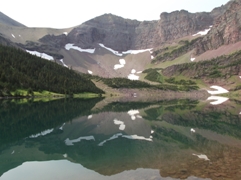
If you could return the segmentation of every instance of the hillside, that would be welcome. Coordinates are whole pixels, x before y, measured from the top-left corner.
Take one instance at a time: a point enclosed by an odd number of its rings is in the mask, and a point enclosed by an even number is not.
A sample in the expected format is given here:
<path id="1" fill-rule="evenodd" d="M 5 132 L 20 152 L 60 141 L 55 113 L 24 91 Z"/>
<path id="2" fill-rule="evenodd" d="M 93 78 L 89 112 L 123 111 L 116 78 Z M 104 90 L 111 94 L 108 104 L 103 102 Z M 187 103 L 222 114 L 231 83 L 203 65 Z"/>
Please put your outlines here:
<path id="1" fill-rule="evenodd" d="M 19 89 L 23 89 L 28 90 L 31 96 L 34 90 L 40 92 L 45 90 L 57 93 L 66 94 L 72 94 L 88 92 L 97 93 L 103 93 L 103 91 L 99 89 L 89 80 L 73 71 L 61 66 L 55 62 L 47 61 L 43 59 L 32 55 L 19 49 L 17 49 L 5 46 L 0 46 L 0 96 L 11 96 L 10 91 L 15 91 Z"/>

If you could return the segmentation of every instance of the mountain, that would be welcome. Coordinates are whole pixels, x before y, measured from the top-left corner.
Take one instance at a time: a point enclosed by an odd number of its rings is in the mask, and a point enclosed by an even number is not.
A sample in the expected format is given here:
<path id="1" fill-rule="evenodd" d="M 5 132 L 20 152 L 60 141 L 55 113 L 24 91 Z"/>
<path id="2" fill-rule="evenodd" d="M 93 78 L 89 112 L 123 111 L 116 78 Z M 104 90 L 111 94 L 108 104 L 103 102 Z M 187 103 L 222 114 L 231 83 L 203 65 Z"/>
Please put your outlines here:
<path id="1" fill-rule="evenodd" d="M 41 28 L 30 28 L 22 26 L 17 27 L 0 21 L 0 39 L 0 44 L 10 45 L 12 44 L 30 53 L 37 55 L 45 54 L 44 58 L 48 57 L 61 65 L 66 66 L 82 73 L 96 75 L 107 78 L 119 77 L 128 78 L 132 80 L 143 80 L 152 83 L 149 79 L 156 79 L 154 83 L 168 83 L 164 80 L 175 74 L 169 71 L 174 69 L 178 70 L 177 65 L 195 63 L 199 61 L 209 61 L 222 55 L 228 55 L 236 51 L 241 50 L 240 34 L 241 0 L 233 0 L 222 6 L 215 8 L 210 12 L 205 12 L 191 13 L 184 10 L 168 13 L 164 12 L 160 14 L 160 19 L 152 21 L 140 21 L 127 19 L 111 14 L 106 14 L 96 17 L 77 26 L 65 29 Z M 208 76 L 204 85 L 209 85 L 217 81 Z M 155 76 L 146 78 L 148 69 L 154 69 Z M 185 79 L 194 78 L 189 73 L 185 73 Z M 230 76 L 236 76 L 240 74 L 238 70 Z M 234 82 L 227 79 L 229 84 Z M 189 64 L 184 66 L 189 68 Z M 182 74 L 181 71 L 176 74 Z M 197 65 L 201 68 L 205 67 Z"/>
<path id="2" fill-rule="evenodd" d="M 203 38 L 197 45 L 196 54 L 200 54 L 209 50 L 217 49 L 218 48 L 223 45 L 227 45 L 234 44 L 240 41 L 241 39 L 241 30 L 240 32 L 241 24 L 241 1 L 235 0 L 237 1 L 230 1 L 227 5 L 227 9 L 222 15 L 215 19 L 213 27 L 208 34 L 208 35 Z"/>
<path id="3" fill-rule="evenodd" d="M 6 15 L 1 12 L 0 13 L 0 24 L 3 24 L 11 26 L 20 27 L 26 27 L 26 26 L 12 19 Z"/>

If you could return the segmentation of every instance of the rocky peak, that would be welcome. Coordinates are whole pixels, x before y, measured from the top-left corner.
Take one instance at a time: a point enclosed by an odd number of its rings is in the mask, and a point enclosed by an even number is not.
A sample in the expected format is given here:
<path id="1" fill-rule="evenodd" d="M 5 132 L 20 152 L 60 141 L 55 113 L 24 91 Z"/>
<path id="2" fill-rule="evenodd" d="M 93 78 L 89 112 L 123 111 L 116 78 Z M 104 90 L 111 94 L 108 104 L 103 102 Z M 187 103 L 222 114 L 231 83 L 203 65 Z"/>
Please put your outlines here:
<path id="1" fill-rule="evenodd" d="M 203 30 L 213 24 L 213 18 L 210 13 L 203 12 L 201 13 L 189 13 L 188 11 L 182 10 L 180 11 L 176 11 L 169 13 L 162 13 L 160 16 L 159 26 L 160 28 L 159 33 L 162 38 L 162 41 L 169 41 L 194 34 L 198 31 Z"/>
<path id="2" fill-rule="evenodd" d="M 94 18 L 73 29 L 68 35 L 70 42 L 80 45 L 81 47 L 86 48 L 92 47 L 97 43 L 102 43 L 106 45 L 107 46 L 119 51 L 124 51 L 130 49 L 132 45 L 132 39 L 135 35 L 135 31 L 136 27 L 140 24 L 140 22 L 136 20 L 131 20 L 120 17 L 110 14 L 104 14 L 104 15 Z"/>
<path id="3" fill-rule="evenodd" d="M 216 19 L 212 28 L 209 32 L 196 46 L 196 54 L 200 54 L 208 50 L 215 49 L 223 45 L 227 45 L 235 43 L 241 40 L 241 0 L 232 0 L 234 1 L 230 1 L 225 5 L 224 10 L 224 12 L 218 17 Z"/>
<path id="4" fill-rule="evenodd" d="M 22 27 L 26 27 L 26 26 L 12 19 L 6 15 L 1 12 L 0 13 L 0 23 L 3 24 L 13 26 Z"/>

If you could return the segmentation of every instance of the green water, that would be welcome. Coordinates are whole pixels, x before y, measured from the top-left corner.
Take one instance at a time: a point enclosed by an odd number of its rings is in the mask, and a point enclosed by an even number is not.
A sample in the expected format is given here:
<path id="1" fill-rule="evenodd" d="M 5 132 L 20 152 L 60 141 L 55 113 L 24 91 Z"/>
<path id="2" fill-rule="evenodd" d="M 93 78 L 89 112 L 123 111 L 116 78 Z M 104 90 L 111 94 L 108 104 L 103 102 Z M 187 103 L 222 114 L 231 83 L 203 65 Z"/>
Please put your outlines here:
<path id="1" fill-rule="evenodd" d="M 150 102 L 118 102 L 106 103 L 105 99 L 94 99 L 90 100 L 76 99 L 62 99 L 45 102 L 28 102 L 0 101 L 0 180 L 59 179 L 113 180 L 118 179 L 161 179 L 165 180 L 176 179 L 241 179 L 241 114 L 241 102 L 231 100 L 219 105 L 211 105 L 209 101 L 177 100 Z"/>

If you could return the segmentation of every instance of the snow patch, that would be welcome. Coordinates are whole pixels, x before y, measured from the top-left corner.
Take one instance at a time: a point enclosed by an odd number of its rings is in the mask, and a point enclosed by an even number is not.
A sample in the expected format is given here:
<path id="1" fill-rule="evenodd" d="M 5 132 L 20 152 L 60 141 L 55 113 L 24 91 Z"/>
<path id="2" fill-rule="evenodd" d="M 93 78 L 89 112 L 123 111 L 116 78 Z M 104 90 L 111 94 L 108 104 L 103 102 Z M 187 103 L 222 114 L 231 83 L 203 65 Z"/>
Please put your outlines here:
<path id="1" fill-rule="evenodd" d="M 193 62 L 196 58 L 191 58 L 190 60 Z"/>
<path id="2" fill-rule="evenodd" d="M 89 74 L 93 74 L 93 72 L 89 70 L 88 71 Z"/>
<path id="3" fill-rule="evenodd" d="M 137 70 L 133 69 L 131 71 L 132 74 L 136 73 L 136 71 Z"/>
<path id="4" fill-rule="evenodd" d="M 154 130 L 151 130 L 151 134 L 155 133 L 154 132 Z"/>
<path id="5" fill-rule="evenodd" d="M 13 34 L 11 34 L 14 39 L 15 37 L 15 35 Z"/>
<path id="6" fill-rule="evenodd" d="M 60 60 L 60 61 L 63 65 L 64 66 L 68 68 L 68 67 L 63 61 L 63 59 Z"/>
<path id="7" fill-rule="evenodd" d="M 49 129 L 44 131 L 43 131 L 40 133 L 33 135 L 29 136 L 29 138 L 36 138 L 40 136 L 44 136 L 51 133 L 51 131 L 52 133 L 54 129 Z"/>
<path id="8" fill-rule="evenodd" d="M 217 94 L 228 93 L 229 91 L 219 86 L 212 86 L 209 88 L 216 89 L 216 91 L 206 91 L 210 94 Z"/>
<path id="9" fill-rule="evenodd" d="M 54 60 L 55 59 L 51 56 L 47 54 L 38 52 L 39 51 L 31 51 L 27 50 L 25 51 L 33 55 L 40 57 L 44 59 L 50 60 Z"/>
<path id="10" fill-rule="evenodd" d="M 126 63 L 125 59 L 120 59 L 119 62 L 121 64 L 118 64 L 114 65 L 114 70 L 116 70 L 124 67 Z"/>
<path id="11" fill-rule="evenodd" d="M 95 142 L 95 140 L 94 136 L 87 136 L 85 137 L 80 137 L 76 139 L 70 140 L 68 137 L 65 141 L 65 143 L 68 147 L 69 146 L 75 145 L 72 143 L 80 142 L 82 140 L 94 140 Z"/>
<path id="12" fill-rule="evenodd" d="M 154 56 L 151 56 L 151 59 L 154 59 Z"/>
<path id="13" fill-rule="evenodd" d="M 202 35 L 200 36 L 206 35 L 211 29 L 211 25 L 209 29 L 206 29 L 197 33 L 192 35 L 193 36 Z"/>
<path id="14" fill-rule="evenodd" d="M 71 43 L 65 45 L 65 49 L 68 50 L 72 49 L 76 50 L 80 52 L 84 52 L 93 54 L 95 51 L 95 49 L 83 49 L 77 46 L 74 46 L 74 44 L 69 44 Z"/>
<path id="15" fill-rule="evenodd" d="M 114 49 L 109 48 L 102 44 L 99 44 L 100 46 L 106 49 L 114 54 L 118 56 L 122 56 L 122 54 L 117 51 L 113 50 Z"/>
<path id="16" fill-rule="evenodd" d="M 64 33 L 67 37 L 68 33 L 69 32 L 63 32 L 63 35 Z"/>
<path id="17" fill-rule="evenodd" d="M 149 49 L 137 50 L 128 50 L 121 53 L 120 53 L 117 51 L 105 46 L 104 44 L 99 44 L 100 46 L 106 49 L 114 54 L 118 56 L 123 56 L 125 54 L 137 54 L 142 53 L 148 51 L 151 53 L 151 50 L 154 48 Z"/>
<path id="18" fill-rule="evenodd" d="M 151 53 L 151 51 L 153 48 L 149 49 L 137 50 L 129 50 L 121 53 L 126 54 L 137 54 L 142 53 L 148 51 Z"/>
<path id="19" fill-rule="evenodd" d="M 210 96 L 210 98 L 209 96 L 207 100 L 216 100 L 212 102 L 210 102 L 210 104 L 215 105 L 221 104 L 228 100 L 230 98 L 215 96 Z"/>
<path id="20" fill-rule="evenodd" d="M 120 128 L 118 129 L 123 131 L 124 130 L 126 126 L 125 126 L 124 122 L 116 119 L 114 119 L 114 124 L 119 125 L 121 125 L 118 127 Z"/>
<path id="21" fill-rule="evenodd" d="M 134 74 L 129 74 L 128 77 L 128 79 L 133 80 L 139 80 L 139 76 L 138 76 Z"/>
<path id="22" fill-rule="evenodd" d="M 86 118 L 88 119 L 92 119 L 93 115 L 90 115 Z"/>
<path id="23" fill-rule="evenodd" d="M 195 130 L 192 128 L 189 130 L 194 133 L 195 133 Z"/>
<path id="24" fill-rule="evenodd" d="M 136 72 L 136 74 L 141 74 L 142 72 L 143 71 L 140 71 Z"/>
<path id="25" fill-rule="evenodd" d="M 15 153 L 14 149 L 11 154 L 14 154 Z"/>
<path id="26" fill-rule="evenodd" d="M 194 154 L 192 155 L 199 157 L 197 158 L 203 159 L 207 161 L 211 160 L 207 157 L 207 156 L 203 154 L 197 155 L 198 154 Z"/>

